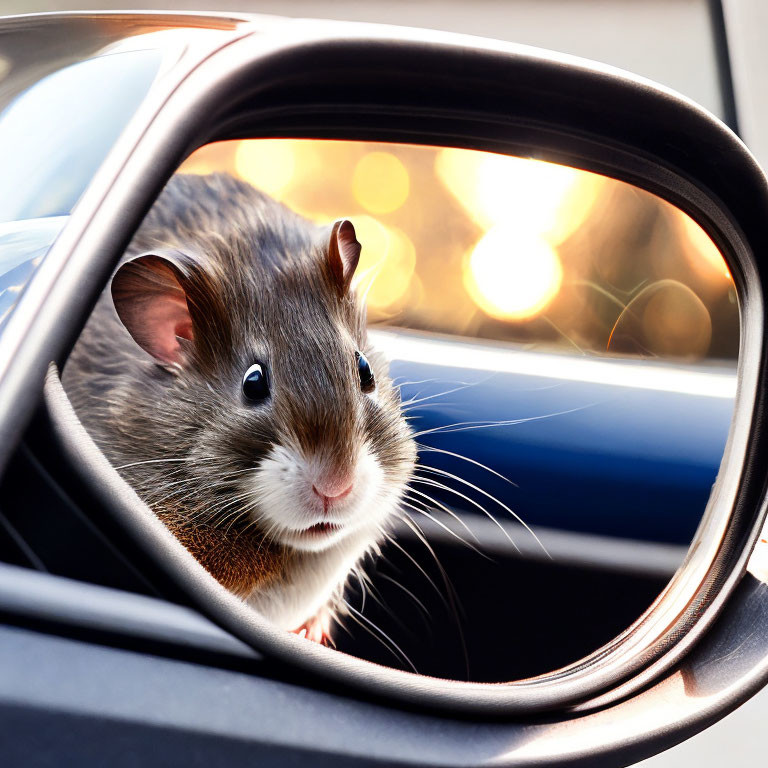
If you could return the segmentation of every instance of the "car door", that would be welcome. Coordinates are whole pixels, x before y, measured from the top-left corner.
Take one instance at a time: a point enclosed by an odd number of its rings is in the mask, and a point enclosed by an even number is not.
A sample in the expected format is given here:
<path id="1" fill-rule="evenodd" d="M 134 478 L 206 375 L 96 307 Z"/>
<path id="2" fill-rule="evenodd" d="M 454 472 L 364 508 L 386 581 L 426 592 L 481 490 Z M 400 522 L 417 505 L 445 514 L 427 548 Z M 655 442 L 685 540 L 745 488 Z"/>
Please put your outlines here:
<path id="1" fill-rule="evenodd" d="M 634 697 L 635 689 L 678 662 L 691 644 L 709 628 L 726 596 L 733 593 L 729 613 L 705 636 L 703 659 L 671 674 L 657 684 L 671 704 L 678 676 L 698 681 L 695 697 L 705 707 L 727 708 L 754 689 L 760 679 L 760 669 L 748 665 L 726 670 L 728 679 L 739 680 L 736 689 L 720 689 L 708 670 L 706 653 L 717 654 L 760 614 L 760 582 L 754 577 L 739 580 L 748 553 L 742 544 L 755 539 L 760 519 L 754 501 L 750 514 L 712 519 L 728 522 L 730 538 L 697 538 L 698 551 L 712 549 L 716 579 L 702 579 L 689 599 L 698 599 L 707 611 L 684 611 L 684 623 L 675 629 L 686 641 L 677 643 L 669 655 L 669 640 L 659 635 L 640 655 L 625 657 L 626 667 L 597 669 L 604 677 L 590 680 L 590 665 L 579 665 L 579 657 L 607 643 L 601 655 L 609 657 L 613 639 L 649 606 L 656 609 L 656 597 L 684 554 L 664 549 L 664 545 L 680 545 L 699 523 L 694 514 L 683 533 L 662 523 L 647 537 L 652 545 L 643 549 L 627 515 L 618 529 L 609 515 L 579 515 L 579 522 L 592 528 L 578 530 L 592 539 L 568 537 L 560 503 L 541 504 L 535 525 L 558 529 L 549 538 L 559 546 L 560 561 L 550 565 L 530 547 L 522 558 L 507 545 L 497 546 L 495 572 L 483 571 L 482 561 L 464 559 L 465 555 L 439 525 L 430 535 L 440 549 L 440 559 L 455 571 L 473 575 L 464 587 L 479 618 L 466 624 L 476 661 L 489 660 L 488 669 L 473 680 L 520 679 L 575 662 L 574 675 L 564 688 L 553 675 L 539 683 L 504 687 L 454 686 L 423 678 L 405 677 L 275 633 L 227 602 L 207 575 L 195 570 L 174 547 L 179 545 L 151 529 L 142 530 L 132 501 L 74 420 L 53 371 L 49 371 L 42 409 L 38 398 L 23 397 L 22 384 L 29 379 L 20 375 L 24 347 L 5 345 L 8 394 L 15 391 L 14 408 L 6 410 L 7 449 L 14 452 L 4 479 L 4 547 L 11 562 L 36 567 L 43 575 L 11 568 L 6 573 L 7 644 L 9 723 L 20 736 L 13 747 L 18 760 L 35 753 L 42 763 L 63 752 L 81 761 L 130 760 L 134 754 L 157 756 L 158 762 L 184 758 L 226 762 L 256 754 L 275 763 L 308 755 L 334 763 L 384 760 L 389 762 L 465 764 L 504 754 L 510 762 L 551 760 L 562 751 L 573 761 L 601 754 L 608 760 L 633 759 L 665 745 L 697 727 L 702 715 L 696 708 L 688 720 L 669 728 L 669 714 L 655 697 L 656 718 L 643 727 L 643 738 L 636 744 L 628 733 L 632 712 L 643 712 L 649 697 Z M 51 90 L 68 88 L 83 95 L 83 108 L 96 107 L 91 121 L 80 119 L 88 113 L 72 109 L 72 131 L 83 131 L 83 122 L 100 124 L 104 104 L 94 103 L 91 94 L 102 94 L 99 84 L 114 55 L 129 80 L 154 83 L 130 123 L 131 104 L 117 127 L 127 126 L 98 174 L 77 184 L 77 177 L 66 173 L 70 186 L 46 208 L 47 196 L 40 194 L 61 171 L 46 176 L 47 162 L 41 162 L 40 185 L 29 184 L 27 197 L 38 208 L 16 214 L 16 221 L 24 221 L 22 244 L 10 242 L 9 255 L 27 270 L 22 277 L 9 270 L 6 288 L 9 321 L 6 340 L 23 339 L 24 317 L 17 309 L 30 306 L 36 290 L 47 297 L 46 309 L 35 322 L 44 324 L 34 333 L 43 346 L 36 359 L 39 376 L 52 358 L 63 364 L 66 353 L 52 352 L 56 345 L 70 346 L 85 309 L 71 314 L 73 288 L 94 296 L 109 275 L 109 263 L 97 264 L 93 243 L 78 241 L 87 234 L 111 240 L 113 250 L 125 244 L 133 226 L 164 181 L 164 168 L 173 169 L 193 148 L 192 143 L 203 143 L 217 134 L 197 113 L 200 135 L 188 144 L 174 143 L 164 122 L 173 124 L 195 98 L 206 97 L 227 108 L 215 120 L 230 124 L 230 136 L 250 137 L 256 124 L 234 95 L 238 79 L 255 66 L 252 49 L 235 43 L 255 33 L 248 23 L 198 21 L 212 30 L 194 32 L 197 45 L 180 57 L 190 68 L 173 69 L 166 56 L 179 56 L 178 35 L 161 35 L 163 56 L 148 56 L 143 52 L 150 39 L 140 38 L 139 60 L 152 62 L 148 70 L 118 57 L 132 57 L 131 46 L 121 43 L 103 53 L 41 81 L 12 104 L 18 125 L 26 125 L 30 116 L 50 104 Z M 464 377 L 490 371 L 501 374 L 501 390 L 534 384 L 533 391 L 559 386 L 558 395 L 580 398 L 559 411 L 583 409 L 588 396 L 611 400 L 604 387 L 622 387 L 623 395 L 637 398 L 622 412 L 638 417 L 633 433 L 646 429 L 650 442 L 662 432 L 654 417 L 668 420 L 690 407 L 689 422 L 699 428 L 694 441 L 670 452 L 680 460 L 675 466 L 668 455 L 662 465 L 669 471 L 669 482 L 661 482 L 661 471 L 650 470 L 645 476 L 659 482 L 661 499 L 673 500 L 671 507 L 679 513 L 682 507 L 672 488 L 685 476 L 685 465 L 697 469 L 689 474 L 691 494 L 681 494 L 700 514 L 719 468 L 721 507 L 739 491 L 747 500 L 759 478 L 750 476 L 737 483 L 754 401 L 747 396 L 731 426 L 735 376 L 732 367 L 716 370 L 664 369 L 665 384 L 643 385 L 645 371 L 613 360 L 587 374 L 567 356 L 545 359 L 529 351 L 510 369 L 509 356 L 500 356 L 496 348 L 457 333 L 426 340 L 388 329 L 378 331 L 383 345 L 389 343 L 397 374 L 417 381 L 440 369 L 443 385 L 453 376 L 464 387 Z M 332 28 L 326 37 L 316 41 L 303 25 L 286 22 L 262 22 L 258 32 L 268 41 L 263 56 L 267 64 L 286 56 L 286 70 L 298 79 L 290 88 L 264 89 L 260 99 L 271 106 L 258 129 L 264 136 L 276 131 L 289 136 L 341 137 L 360 141 L 364 134 L 403 138 L 416 143 L 421 136 L 441 136 L 428 109 L 406 131 L 398 126 L 393 105 L 376 111 L 377 128 L 362 129 L 366 121 L 357 105 L 362 93 L 359 81 L 333 91 L 326 80 L 319 85 L 322 108 L 310 119 L 302 117 L 299 129 L 282 115 L 308 99 L 298 76 L 305 55 L 323 56 L 342 72 L 348 71 L 348 58 L 368 44 L 381 50 L 368 64 L 384 91 L 388 69 L 395 70 L 393 52 L 403 45 L 417 59 L 425 56 L 431 67 L 445 65 L 452 54 L 448 44 L 438 53 L 426 53 L 412 33 L 403 33 L 395 40 L 376 37 L 375 31 L 347 29 L 348 42 L 339 42 Z M 515 457 L 514 466 L 525 466 L 528 477 L 542 471 L 542 484 L 564 476 L 545 471 L 548 462 L 567 470 L 575 453 L 583 456 L 586 466 L 595 466 L 595 450 L 611 425 L 595 420 L 553 428 L 550 432 L 538 430 L 506 442 L 489 438 L 478 442 L 467 458 L 485 464 L 489 456 Z M 531 581 L 544 586 L 548 579 L 553 597 L 563 602 L 560 611 L 549 610 L 542 590 L 521 606 L 522 619 L 498 629 L 497 607 L 500 587 Z M 425 649 L 424 636 L 416 636 L 411 654 L 421 652 L 419 664 L 434 675 L 457 679 L 457 653 L 444 642 L 450 628 L 437 629 L 437 642 Z M 621 475 L 633 461 L 626 456 L 615 462 L 616 470 L 596 475 L 595 505 L 587 505 L 587 513 L 601 501 L 627 508 L 627 486 Z M 481 378 L 477 384 L 482 395 L 460 403 L 458 421 L 478 421 L 487 426 L 499 417 L 479 408 L 494 404 L 494 386 Z M 391 639 L 388 626 L 372 644 L 356 636 L 345 651 L 395 667 L 404 664 L 380 636 Z M 689 107 L 671 105 L 670 124 L 684 114 L 710 141 L 730 142 L 729 136 Z M 530 632 L 530 646 L 515 658 L 505 658 L 505 641 L 521 620 L 539 626 L 539 635 Z M 123 167 L 114 160 L 138 138 L 137 126 L 151 124 L 157 137 Z M 553 64 L 547 57 L 517 53 L 519 70 L 545 79 Z M 550 721 L 533 719 L 537 706 L 556 710 L 562 704 L 570 696 L 569 714 L 579 726 L 564 727 L 554 715 Z M 97 224 L 116 214 L 108 202 L 121 194 L 133 197 L 133 212 L 123 220 L 113 218 L 109 232 Z M 345 97 L 358 118 L 352 127 L 336 119 L 324 100 Z M 738 274 L 740 294 L 756 302 L 756 279 L 748 273 L 749 258 L 731 256 L 747 276 Z M 223 70 L 206 70 L 202 91 L 192 75 L 202 77 L 199 62 L 224 50 L 233 57 Z M 80 169 L 83 157 L 95 158 L 94 168 L 102 161 L 93 143 L 66 143 Z M 433 403 L 424 409 L 426 428 L 444 426 L 446 413 Z M 632 176 L 661 190 L 663 183 L 637 159 Z M 598 82 L 605 74 L 567 61 L 563 71 Z M 755 395 L 756 363 L 750 368 L 741 360 L 741 386 Z M 132 23 L 145 33 L 174 23 L 164 18 L 137 19 Z M 477 722 L 476 718 L 505 707 L 519 719 Z M 36 275 L 18 308 L 14 303 L 16 280 Z M 542 658 L 536 657 L 537 637 L 551 637 L 560 633 L 579 642 L 541 644 Z M 622 128 L 638 150 L 661 152 L 651 141 Z M 472 506 L 466 500 L 446 510 L 474 523 Z M 93 30 L 94 21 L 76 18 L 57 22 L 74 30 Z M 66 281 L 52 268 L 57 254 L 69 253 Z M 548 103 L 550 110 L 561 104 L 565 121 L 576 119 L 571 106 L 562 96 Z M 638 98 L 640 91 L 623 82 L 614 84 L 617 96 Z M 17 34 L 39 35 L 55 22 L 38 21 Z M 759 189 L 760 177 L 750 178 L 742 166 L 730 171 L 734 178 L 749 179 L 753 189 Z M 38 258 L 58 233 L 57 224 L 66 224 L 50 255 L 54 261 Z M 605 722 L 620 722 L 611 739 L 596 738 Z M 493 50 L 476 54 L 481 71 L 500 53 Z M 750 330 L 741 342 L 755 359 L 756 331 Z M 393 596 L 395 618 L 402 618 L 409 599 Z M 432 446 L 453 452 L 466 449 L 469 440 Z M 444 82 L 434 94 L 447 100 L 459 98 Z M 583 158 L 590 154 L 574 137 L 570 151 Z M 736 251 L 737 237 L 721 222 L 717 231 L 729 232 L 728 247 Z M 701 187 L 704 172 L 689 158 L 690 170 Z M 606 149 L 602 167 L 622 164 Z M 610 611 L 604 610 L 609 584 L 616 594 Z M 24 180 L 27 157 L 18 156 L 19 179 Z M 546 132 L 526 141 L 546 148 Z M 405 547 L 404 559 L 395 568 L 406 566 L 416 555 Z M 104 31 L 97 32 L 94 47 L 99 52 L 105 41 Z M 710 221 L 718 221 L 718 208 L 704 206 Z M 654 93 L 649 97 L 663 116 L 662 97 Z M 538 415 L 535 411 L 505 421 L 524 422 Z M 414 389 L 412 398 L 439 396 L 444 388 L 421 395 Z M 520 94 L 515 109 L 533 111 Z M 46 735 L 42 747 L 33 744 L 33 735 L 42 732 Z M 9 199 L 17 205 L 26 198 L 15 189 Z M 446 373 L 445 357 L 462 362 Z M 124 23 L 114 20 L 114 35 L 121 38 Z M 725 463 L 719 463 L 730 431 L 731 437 Z M 612 370 L 607 379 L 596 379 L 595 370 Z M 529 511 L 543 495 L 539 490 L 527 504 Z M 705 398 L 676 402 L 674 394 Z M 640 672 L 624 686 L 617 684 L 631 672 Z M 695 196 L 680 182 L 677 195 Z M 604 98 L 601 85 L 594 85 L 597 102 Z M 606 697 L 584 705 L 599 690 Z M 610 412 L 604 417 L 615 426 L 618 415 Z M 625 441 L 617 440 L 613 450 L 620 453 Z M 73 216 L 69 221 L 51 220 L 54 213 L 61 217 Z M 618 490 L 605 492 L 609 478 Z M 640 568 L 637 564 L 655 560 L 655 566 Z M 593 711 L 580 718 L 580 705 Z M 99 681 L 93 686 L 82 685 L 85 678 Z M 445 731 L 445 717 L 451 718 L 450 734 Z M 115 139 L 114 131 L 105 141 L 107 148 Z M 704 460 L 685 464 L 694 454 Z M 623 704 L 614 703 L 621 696 L 631 697 Z M 684 580 L 677 579 L 677 590 L 684 590 Z M 71 733 L 84 735 L 72 744 Z M 748 446 L 753 453 L 760 448 L 757 442 Z M 635 451 L 642 440 L 627 444 Z M 403 95 L 389 96 L 397 105 Z M 580 733 L 593 734 L 579 743 Z M 550 138 L 549 152 L 559 140 Z M 89 82 L 89 68 L 98 74 Z M 302 42 L 291 39 L 291 28 Z M 686 578 L 697 571 L 688 566 Z M 590 554 L 577 553 L 577 544 Z M 79 262 L 79 278 L 72 277 Z M 740 662 L 754 658 L 741 654 Z M 626 567 L 634 554 L 634 567 Z M 573 591 L 566 597 L 564 584 Z M 471 713 L 475 720 L 459 717 Z M 553 658 L 553 649 L 564 655 Z M 265 68 L 263 82 L 270 82 Z M 684 385 L 668 383 L 684 379 Z M 402 705 L 419 709 L 417 714 Z"/>

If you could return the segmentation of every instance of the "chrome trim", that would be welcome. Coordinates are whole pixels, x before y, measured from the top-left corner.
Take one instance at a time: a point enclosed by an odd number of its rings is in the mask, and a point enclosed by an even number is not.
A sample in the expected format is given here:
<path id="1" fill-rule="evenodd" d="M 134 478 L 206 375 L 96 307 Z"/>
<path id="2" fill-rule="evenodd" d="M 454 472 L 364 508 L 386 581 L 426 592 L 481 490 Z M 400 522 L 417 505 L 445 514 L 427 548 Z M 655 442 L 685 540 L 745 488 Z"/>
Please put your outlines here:
<path id="1" fill-rule="evenodd" d="M 546 353 L 519 349 L 511 345 L 491 344 L 483 340 L 423 334 L 392 328 L 381 328 L 368 331 L 375 348 L 384 352 L 389 359 L 482 371 L 507 373 L 639 389 L 685 394 L 722 399 L 735 399 L 737 387 L 736 365 L 732 369 L 703 365 L 685 367 L 668 363 L 620 358 L 611 359 L 585 356 L 579 357 L 559 352 Z"/>

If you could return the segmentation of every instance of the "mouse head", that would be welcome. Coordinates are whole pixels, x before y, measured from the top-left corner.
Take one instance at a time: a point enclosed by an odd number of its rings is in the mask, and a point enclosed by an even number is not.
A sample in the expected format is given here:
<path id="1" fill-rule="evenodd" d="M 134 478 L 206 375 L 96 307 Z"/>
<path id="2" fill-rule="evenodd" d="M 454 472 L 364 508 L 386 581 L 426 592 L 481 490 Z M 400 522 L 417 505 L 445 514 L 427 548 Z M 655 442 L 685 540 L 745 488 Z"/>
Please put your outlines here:
<path id="1" fill-rule="evenodd" d="M 354 540 L 372 543 L 400 500 L 415 460 L 415 449 L 384 359 L 368 346 L 363 310 L 355 298 L 352 281 L 361 250 L 352 223 L 343 219 L 324 231 L 260 194 L 256 213 L 232 225 L 183 230 L 183 236 L 165 239 L 165 247 L 149 250 L 124 263 L 113 278 L 112 295 L 118 316 L 137 344 L 148 354 L 155 374 L 132 394 L 132 433 L 163 446 L 163 454 L 179 463 L 169 477 L 161 462 L 146 465 L 142 472 L 158 473 L 150 484 L 166 504 L 174 502 L 188 519 L 216 526 L 242 526 L 260 531 L 265 539 L 295 550 L 320 551 Z"/>

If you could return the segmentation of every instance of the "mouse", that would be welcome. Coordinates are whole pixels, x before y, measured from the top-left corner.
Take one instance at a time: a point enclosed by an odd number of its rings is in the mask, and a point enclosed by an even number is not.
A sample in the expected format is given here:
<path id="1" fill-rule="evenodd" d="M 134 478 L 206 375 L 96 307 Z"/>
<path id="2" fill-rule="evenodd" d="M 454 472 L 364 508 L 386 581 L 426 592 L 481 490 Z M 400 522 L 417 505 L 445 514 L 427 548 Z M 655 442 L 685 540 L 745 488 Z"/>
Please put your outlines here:
<path id="1" fill-rule="evenodd" d="M 348 218 L 320 227 L 244 181 L 227 174 L 193 175 L 173 175 L 141 224 L 84 327 L 63 370 L 62 382 L 78 417 L 108 460 L 154 513 L 215 579 L 278 627 L 319 642 L 328 642 L 331 624 L 342 610 L 344 586 L 363 558 L 376 552 L 396 514 L 415 465 L 417 450 L 386 360 L 368 341 L 364 305 L 355 292 L 354 278 L 362 247 Z"/>

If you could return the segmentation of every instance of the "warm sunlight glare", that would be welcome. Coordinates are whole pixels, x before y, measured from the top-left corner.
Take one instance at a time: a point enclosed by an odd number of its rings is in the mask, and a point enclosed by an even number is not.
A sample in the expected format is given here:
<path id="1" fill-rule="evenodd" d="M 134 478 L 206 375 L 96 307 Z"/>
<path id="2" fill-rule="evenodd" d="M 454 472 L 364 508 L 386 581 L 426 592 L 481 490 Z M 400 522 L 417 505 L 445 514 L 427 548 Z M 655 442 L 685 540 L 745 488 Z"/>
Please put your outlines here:
<path id="1" fill-rule="evenodd" d="M 486 229 L 501 223 L 516 225 L 526 232 L 543 237 L 554 246 L 561 243 L 584 221 L 596 198 L 602 179 L 597 175 L 563 166 L 536 160 L 501 155 L 476 153 L 455 149 L 444 149 L 437 155 L 436 172 L 441 181 L 481 228 Z"/>
<path id="2" fill-rule="evenodd" d="M 725 261 L 721 253 L 709 236 L 697 222 L 685 213 L 677 209 L 674 209 L 684 237 L 691 249 L 690 253 L 692 265 L 699 271 L 714 271 L 730 281 L 732 277 Z"/>
<path id="3" fill-rule="evenodd" d="M 296 165 L 295 154 L 291 142 L 279 139 L 275 140 L 240 141 L 235 154 L 235 170 L 239 176 L 276 199 L 281 200 L 285 191 L 293 178 Z"/>
<path id="4" fill-rule="evenodd" d="M 558 255 L 552 246 L 541 237 L 521 235 L 515 225 L 500 225 L 491 229 L 474 248 L 467 261 L 464 273 L 464 284 L 473 300 L 484 312 L 498 319 L 507 320 L 518 320 L 532 317 L 541 312 L 558 293 L 562 280 L 562 268 Z"/>
<path id="5" fill-rule="evenodd" d="M 404 297 L 408 289 L 415 270 L 416 258 L 414 245 L 404 232 L 394 227 L 386 227 L 370 216 L 354 216 L 352 220 L 356 230 L 357 237 L 362 246 L 361 256 L 357 278 L 361 295 L 367 294 L 367 303 L 371 309 L 381 310 L 391 307 Z"/>
<path id="6" fill-rule="evenodd" d="M 402 206 L 408 197 L 410 184 L 409 174 L 400 159 L 388 152 L 369 152 L 357 162 L 352 179 L 353 194 L 357 202 L 367 211 L 374 214 L 384 214 L 393 212 Z"/>
<path id="7" fill-rule="evenodd" d="M 712 326 L 710 315 L 702 301 L 691 289 L 679 282 L 669 280 L 664 282 L 660 289 L 653 292 L 644 309 L 642 316 L 643 329 L 647 340 L 647 347 L 651 354 L 662 356 L 687 357 L 693 359 L 699 359 L 705 355 L 711 342 Z"/>

